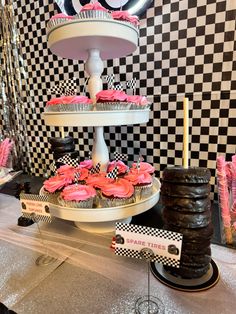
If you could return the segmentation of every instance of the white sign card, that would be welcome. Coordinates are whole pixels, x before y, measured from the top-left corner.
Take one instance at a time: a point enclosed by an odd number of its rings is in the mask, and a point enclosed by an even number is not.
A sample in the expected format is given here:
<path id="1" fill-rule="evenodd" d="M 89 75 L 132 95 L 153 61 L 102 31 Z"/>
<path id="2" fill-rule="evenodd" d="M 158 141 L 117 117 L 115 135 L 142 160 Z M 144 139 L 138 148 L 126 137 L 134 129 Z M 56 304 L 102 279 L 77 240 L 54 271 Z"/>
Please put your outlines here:
<path id="1" fill-rule="evenodd" d="M 155 255 L 151 257 L 150 261 L 156 261 L 162 264 L 178 268 L 180 265 L 181 250 L 182 244 L 182 239 L 183 235 L 179 233 L 165 230 L 148 227 L 137 225 L 120 223 L 116 223 L 116 235 L 115 254 L 135 258 L 142 258 L 142 254 L 140 254 L 140 251 L 145 248 L 152 250 Z"/>
<path id="2" fill-rule="evenodd" d="M 52 219 L 49 208 L 49 196 L 45 195 L 28 194 L 22 193 L 20 195 L 21 208 L 23 216 L 23 217 L 33 219 L 34 221 L 38 221 L 51 222 Z"/>

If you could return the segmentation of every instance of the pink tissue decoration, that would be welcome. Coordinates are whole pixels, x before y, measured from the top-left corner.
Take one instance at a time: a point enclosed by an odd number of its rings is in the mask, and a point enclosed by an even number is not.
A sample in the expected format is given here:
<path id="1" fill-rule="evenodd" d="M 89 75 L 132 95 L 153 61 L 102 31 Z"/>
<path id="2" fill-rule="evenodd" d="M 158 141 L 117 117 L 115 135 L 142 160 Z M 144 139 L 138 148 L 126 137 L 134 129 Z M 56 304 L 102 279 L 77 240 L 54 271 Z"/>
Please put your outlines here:
<path id="1" fill-rule="evenodd" d="M 10 154 L 14 144 L 14 142 L 7 138 L 1 142 L 0 145 L 0 166 L 2 167 L 6 167 L 7 165 L 8 160 L 10 156 Z"/>

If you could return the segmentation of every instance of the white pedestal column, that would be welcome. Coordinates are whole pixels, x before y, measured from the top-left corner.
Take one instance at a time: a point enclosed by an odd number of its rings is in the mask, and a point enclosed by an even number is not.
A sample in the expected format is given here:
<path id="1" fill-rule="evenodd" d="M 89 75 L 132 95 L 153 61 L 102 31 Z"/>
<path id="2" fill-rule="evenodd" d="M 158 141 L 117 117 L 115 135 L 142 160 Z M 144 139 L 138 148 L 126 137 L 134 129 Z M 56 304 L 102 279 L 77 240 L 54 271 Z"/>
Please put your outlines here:
<path id="1" fill-rule="evenodd" d="M 100 51 L 97 49 L 89 49 L 89 55 L 88 59 L 85 64 L 85 69 L 90 77 L 88 84 L 88 89 L 90 96 L 94 103 L 96 102 L 96 95 L 99 91 L 103 89 L 103 86 L 101 76 L 104 68 L 103 63 L 100 57 Z M 104 132 L 103 125 L 99 127 L 95 127 L 94 136 L 94 140 L 92 152 L 92 156 L 93 164 L 101 163 L 101 170 L 106 172 L 109 159 L 108 149 L 104 139 Z"/>

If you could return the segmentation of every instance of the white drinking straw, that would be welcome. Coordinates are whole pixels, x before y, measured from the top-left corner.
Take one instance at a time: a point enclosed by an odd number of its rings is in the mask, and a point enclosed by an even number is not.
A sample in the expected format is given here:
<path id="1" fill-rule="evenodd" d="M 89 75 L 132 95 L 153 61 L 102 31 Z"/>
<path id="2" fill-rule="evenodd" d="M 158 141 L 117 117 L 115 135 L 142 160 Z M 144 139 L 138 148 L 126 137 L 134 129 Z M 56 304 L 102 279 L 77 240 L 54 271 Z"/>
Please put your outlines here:
<path id="1" fill-rule="evenodd" d="M 188 168 L 189 166 L 189 99 L 185 97 L 184 100 L 183 104 L 184 114 L 184 124 L 183 141 L 183 166 L 184 168 Z"/>
<path id="2" fill-rule="evenodd" d="M 64 131 L 64 127 L 59 127 L 62 139 L 63 138 L 65 137 Z"/>

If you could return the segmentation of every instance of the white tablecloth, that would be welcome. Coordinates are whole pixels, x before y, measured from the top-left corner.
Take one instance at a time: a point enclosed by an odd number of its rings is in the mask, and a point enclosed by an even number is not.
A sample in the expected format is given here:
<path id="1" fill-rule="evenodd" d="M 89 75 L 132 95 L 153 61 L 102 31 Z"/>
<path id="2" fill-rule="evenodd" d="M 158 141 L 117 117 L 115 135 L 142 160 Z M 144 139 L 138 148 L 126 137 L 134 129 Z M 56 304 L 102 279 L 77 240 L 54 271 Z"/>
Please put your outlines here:
<path id="1" fill-rule="evenodd" d="M 49 266 L 35 266 L 35 260 L 41 254 L 46 252 L 39 235 L 36 224 L 28 227 L 20 227 L 16 225 L 17 219 L 21 214 L 19 201 L 12 197 L 0 194 L 0 247 L 1 255 L 0 301 L 20 314 L 42 313 L 53 314 L 71 314 L 76 313 L 87 314 L 129 314 L 134 313 L 134 304 L 138 297 L 147 293 L 147 265 L 145 261 L 123 257 L 115 256 L 110 247 L 112 234 L 92 234 L 84 232 L 74 227 L 72 223 L 56 219 L 50 224 L 40 223 L 45 244 L 52 255 L 58 258 L 57 262 Z M 235 312 L 236 306 L 236 251 L 223 247 L 212 245 L 212 256 L 220 271 L 220 280 L 213 288 L 200 292 L 183 292 L 172 289 L 162 284 L 151 275 L 151 294 L 161 299 L 165 306 L 165 313 L 194 314 L 231 314 Z"/>

